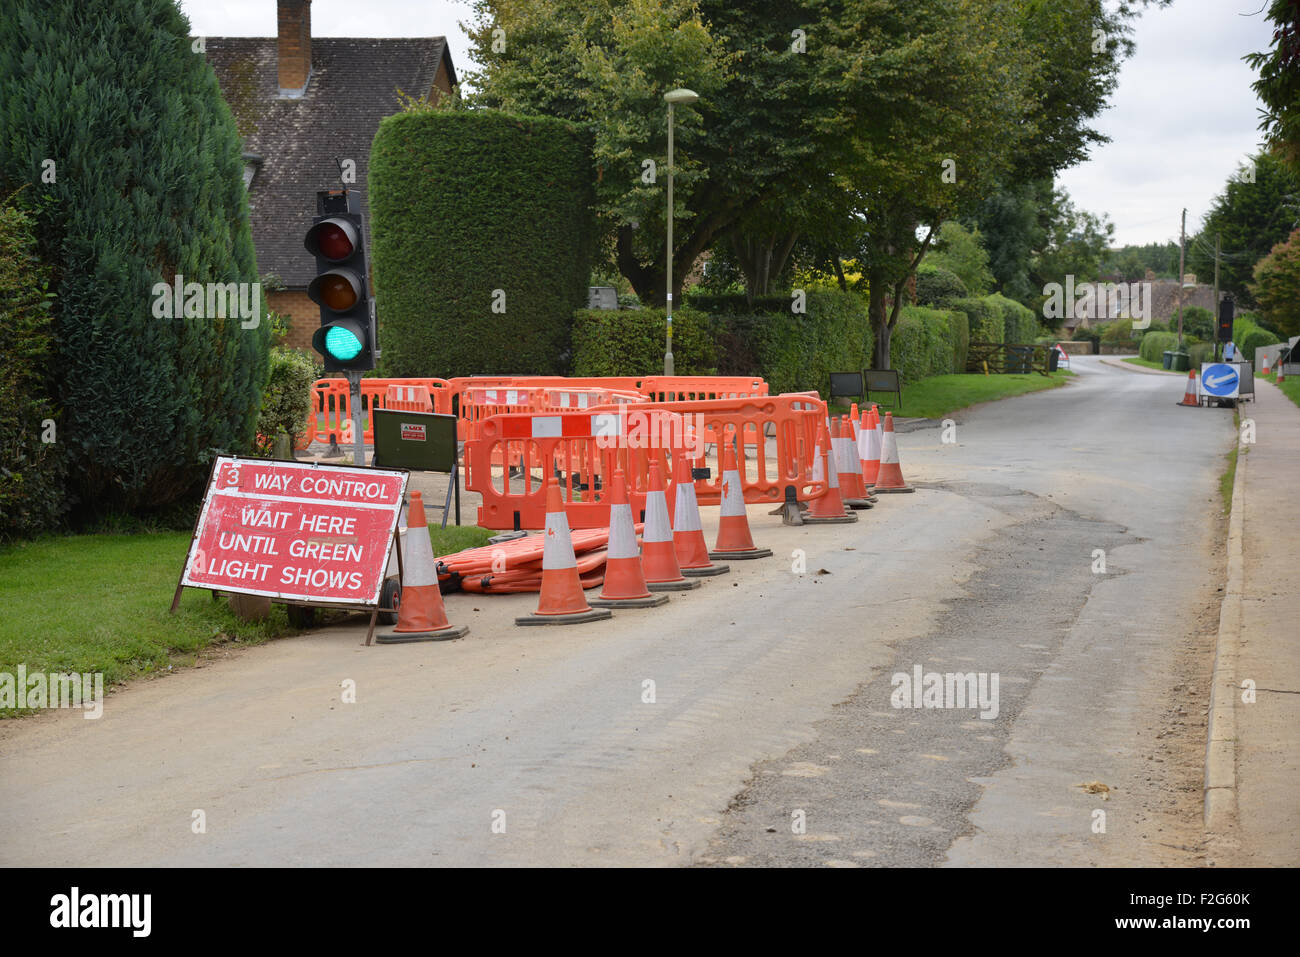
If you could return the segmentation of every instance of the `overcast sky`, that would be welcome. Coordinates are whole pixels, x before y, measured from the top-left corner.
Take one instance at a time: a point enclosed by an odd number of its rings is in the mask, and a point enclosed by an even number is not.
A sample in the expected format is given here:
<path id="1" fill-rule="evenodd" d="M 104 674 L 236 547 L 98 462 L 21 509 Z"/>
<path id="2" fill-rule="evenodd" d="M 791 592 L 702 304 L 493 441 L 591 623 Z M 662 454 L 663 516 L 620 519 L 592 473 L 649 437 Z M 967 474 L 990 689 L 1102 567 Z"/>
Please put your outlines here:
<path id="1" fill-rule="evenodd" d="M 1080 207 L 1110 216 L 1118 245 L 1177 239 L 1181 208 L 1188 207 L 1188 232 L 1193 232 L 1226 179 L 1258 146 L 1258 101 L 1249 87 L 1255 76 L 1240 56 L 1265 49 L 1272 34 L 1261 12 L 1267 0 L 1174 0 L 1172 7 L 1147 11 L 1136 24 L 1136 53 L 1125 65 L 1110 108 L 1094 125 L 1114 142 L 1094 147 L 1087 162 L 1060 175 L 1059 180 Z M 312 5 L 312 34 L 319 36 L 447 36 L 457 70 L 469 68 L 468 42 L 458 23 L 471 19 L 470 3 L 441 0 L 366 0 L 364 21 L 355 19 L 354 4 L 340 0 L 315 0 Z M 275 0 L 180 0 L 197 36 L 274 36 L 276 31 Z"/>

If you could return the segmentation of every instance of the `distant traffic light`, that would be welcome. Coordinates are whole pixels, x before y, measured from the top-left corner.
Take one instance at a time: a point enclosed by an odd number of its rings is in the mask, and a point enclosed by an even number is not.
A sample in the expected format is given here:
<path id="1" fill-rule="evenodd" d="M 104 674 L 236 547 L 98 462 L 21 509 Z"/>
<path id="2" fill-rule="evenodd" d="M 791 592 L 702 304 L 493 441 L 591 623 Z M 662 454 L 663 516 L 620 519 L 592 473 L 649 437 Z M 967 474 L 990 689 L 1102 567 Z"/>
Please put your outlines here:
<path id="1" fill-rule="evenodd" d="M 1216 329 L 1216 341 L 1222 343 L 1232 341 L 1234 320 L 1234 300 L 1231 294 L 1226 294 L 1219 305 L 1219 311 Z"/>
<path id="2" fill-rule="evenodd" d="M 318 213 L 304 241 L 305 248 L 317 259 L 317 275 L 308 288 L 308 295 L 321 309 L 321 326 L 312 337 L 313 348 L 323 356 L 325 372 L 367 371 L 375 368 L 378 350 L 375 324 L 368 292 L 363 226 L 358 192 L 354 190 L 341 189 L 318 191 Z"/>

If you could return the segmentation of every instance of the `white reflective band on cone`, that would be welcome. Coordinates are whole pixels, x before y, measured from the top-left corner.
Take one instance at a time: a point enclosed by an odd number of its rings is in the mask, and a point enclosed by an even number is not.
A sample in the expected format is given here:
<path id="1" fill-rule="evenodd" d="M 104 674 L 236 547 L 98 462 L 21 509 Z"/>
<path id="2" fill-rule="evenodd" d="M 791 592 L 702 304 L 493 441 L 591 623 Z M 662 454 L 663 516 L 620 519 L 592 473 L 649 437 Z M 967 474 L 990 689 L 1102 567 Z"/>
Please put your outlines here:
<path id="1" fill-rule="evenodd" d="M 547 514 L 543 558 L 543 570 L 550 570 L 576 567 L 576 558 L 572 545 L 569 525 L 566 512 Z"/>
<path id="2" fill-rule="evenodd" d="M 895 437 L 895 433 L 891 430 L 884 433 L 883 446 L 880 459 L 882 464 L 895 464 L 899 462 L 898 454 Z"/>
<path id="3" fill-rule="evenodd" d="M 667 510 L 665 497 L 662 491 L 649 492 L 646 499 L 645 522 L 642 536 L 643 542 L 672 542 L 672 534 Z"/>
<path id="4" fill-rule="evenodd" d="M 720 515 L 727 516 L 737 516 L 746 513 L 739 472 L 735 470 L 724 471 L 723 482 L 723 494 Z"/>
<path id="5" fill-rule="evenodd" d="M 824 476 L 823 474 L 822 457 L 819 449 L 815 455 L 812 471 L 812 480 L 815 482 L 823 480 Z"/>
<path id="6" fill-rule="evenodd" d="M 625 559 L 639 557 L 639 548 L 637 544 L 631 508 L 630 504 L 616 504 L 611 506 L 610 523 L 610 532 L 607 555 L 607 559 Z"/>
<path id="7" fill-rule="evenodd" d="M 840 486 L 838 479 L 838 471 L 832 455 L 827 455 L 828 481 L 828 487 L 838 489 Z"/>
<path id="8" fill-rule="evenodd" d="M 868 461 L 879 459 L 882 450 L 883 432 L 883 426 L 878 423 L 873 429 L 869 430 L 868 449 L 869 454 L 866 457 Z"/>
<path id="9" fill-rule="evenodd" d="M 403 559 L 404 586 L 424 586 L 437 584 L 437 577 L 429 532 L 427 525 L 409 528 L 405 537 Z"/>
<path id="10" fill-rule="evenodd" d="M 676 484 L 675 521 L 675 531 L 697 531 L 702 529 L 694 486 L 689 481 Z"/>

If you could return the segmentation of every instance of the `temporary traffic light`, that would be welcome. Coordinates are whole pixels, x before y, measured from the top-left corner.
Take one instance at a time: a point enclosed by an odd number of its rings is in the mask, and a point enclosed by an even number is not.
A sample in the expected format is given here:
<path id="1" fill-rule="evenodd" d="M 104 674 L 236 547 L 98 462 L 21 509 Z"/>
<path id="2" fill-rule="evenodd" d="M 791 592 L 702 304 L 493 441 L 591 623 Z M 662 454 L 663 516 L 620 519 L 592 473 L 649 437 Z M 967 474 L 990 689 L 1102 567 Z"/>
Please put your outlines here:
<path id="1" fill-rule="evenodd" d="M 317 258 L 317 275 L 308 288 L 308 296 L 321 307 L 321 326 L 313 336 L 313 348 L 323 356 L 325 372 L 366 371 L 375 368 L 378 349 L 374 317 L 368 292 L 363 226 L 358 193 L 354 190 L 340 189 L 318 191 L 318 213 L 305 239 L 305 248 Z"/>
<path id="2" fill-rule="evenodd" d="M 1223 343 L 1232 341 L 1234 320 L 1234 301 L 1231 294 L 1226 294 L 1219 305 L 1219 312 L 1216 327 L 1216 341 Z"/>

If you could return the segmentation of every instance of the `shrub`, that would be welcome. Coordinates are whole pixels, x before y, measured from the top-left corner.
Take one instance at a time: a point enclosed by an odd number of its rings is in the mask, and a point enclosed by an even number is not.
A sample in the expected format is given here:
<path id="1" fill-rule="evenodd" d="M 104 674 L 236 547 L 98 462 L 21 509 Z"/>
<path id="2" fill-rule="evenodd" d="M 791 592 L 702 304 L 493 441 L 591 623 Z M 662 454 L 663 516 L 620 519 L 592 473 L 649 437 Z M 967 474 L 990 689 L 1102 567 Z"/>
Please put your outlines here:
<path id="1" fill-rule="evenodd" d="M 933 265 L 923 265 L 917 269 L 916 280 L 916 304 L 923 306 L 942 306 L 954 299 L 964 298 L 969 295 L 966 285 L 955 272 Z"/>
<path id="2" fill-rule="evenodd" d="M 964 357 L 960 369 L 955 367 L 956 348 L 951 313 L 918 306 L 904 306 L 891 337 L 891 362 L 904 382 L 912 383 L 928 376 L 964 371 Z M 965 320 L 965 314 L 958 314 L 961 322 Z"/>
<path id="3" fill-rule="evenodd" d="M 968 298 L 952 300 L 948 308 L 965 313 L 968 318 L 970 342 L 1001 343 L 1005 341 L 1005 316 L 1001 309 L 988 299 Z"/>
<path id="4" fill-rule="evenodd" d="M 156 318 L 154 287 L 184 275 L 186 282 L 255 283 L 258 278 L 250 230 L 239 137 L 210 65 L 191 48 L 190 27 L 172 0 L 7 0 L 0 39 L 0 175 L 27 182 L 42 199 L 36 211 L 40 257 L 51 266 L 55 284 L 56 401 L 62 413 L 57 436 L 69 459 L 68 481 L 82 519 L 107 511 L 159 509 L 202 489 L 212 448 L 242 453 L 250 447 L 267 370 L 267 323 L 245 330 L 237 318 Z"/>
<path id="5" fill-rule="evenodd" d="M 270 373 L 257 424 L 258 454 L 269 455 L 278 436 L 286 433 L 292 442 L 303 428 L 312 406 L 311 386 L 323 372 L 312 357 L 295 349 L 274 347 L 270 356 Z"/>
<path id="6" fill-rule="evenodd" d="M 1214 344 L 1211 342 L 1204 342 L 1191 345 L 1186 348 L 1189 358 L 1191 368 L 1199 370 L 1202 363 L 1212 360 L 1214 351 Z"/>
<path id="7" fill-rule="evenodd" d="M 1009 344 L 1031 344 L 1039 331 L 1039 325 L 1032 310 L 1022 304 L 998 294 L 994 294 L 982 298 L 1002 312 L 1004 329 L 1002 341 Z"/>
<path id="8" fill-rule="evenodd" d="M 1239 340 L 1234 341 L 1245 360 L 1254 363 L 1256 349 L 1280 343 L 1280 338 L 1267 330 L 1256 327 L 1250 330 Z"/>
<path id="9" fill-rule="evenodd" d="M 1169 332 L 1148 332 L 1143 338 L 1140 345 L 1139 354 L 1142 359 L 1154 362 L 1161 362 L 1163 352 L 1175 350 L 1177 343 L 1177 335 Z"/>
<path id="10" fill-rule="evenodd" d="M 1184 337 L 1193 336 L 1200 340 L 1212 340 L 1214 336 L 1214 314 L 1207 308 L 1195 306 L 1188 306 L 1183 309 L 1183 325 Z"/>
<path id="11" fill-rule="evenodd" d="M 0 201 L 0 327 L 5 333 L 0 338 L 0 540 L 36 534 L 57 524 L 66 510 L 65 490 L 66 459 L 56 431 L 53 442 L 41 441 L 49 422 L 57 428 L 55 408 L 50 398 L 49 364 L 52 356 L 50 270 L 37 259 L 34 221 L 15 195 Z"/>
<path id="12" fill-rule="evenodd" d="M 790 296 L 759 297 L 751 305 L 743 295 L 693 295 L 688 302 L 691 307 L 714 315 L 719 348 L 718 373 L 722 375 L 763 375 L 773 393 L 815 390 L 827 392 L 831 372 L 857 371 L 870 366 L 873 341 L 862 297 L 841 291 L 809 289 L 806 294 L 806 313 L 792 313 Z"/>
<path id="13" fill-rule="evenodd" d="M 662 309 L 638 308 L 621 310 L 579 310 L 574 313 L 572 329 L 573 353 L 573 375 L 581 377 L 608 376 L 642 376 L 662 373 L 665 346 L 666 314 Z M 712 321 L 706 314 L 690 308 L 674 310 L 673 335 L 674 368 L 677 375 L 717 375 L 718 349 Z"/>
<path id="14" fill-rule="evenodd" d="M 953 360 L 951 372 L 956 373 L 964 373 L 966 369 L 970 339 L 969 320 L 965 313 L 954 310 L 945 311 L 948 320 L 953 349 Z"/>
<path id="15" fill-rule="evenodd" d="M 593 253 L 593 173 L 589 135 L 572 123 L 549 117 L 519 117 L 488 110 L 405 113 L 384 118 L 373 143 L 370 173 L 374 273 L 383 348 L 382 373 L 392 376 L 450 376 L 523 372 L 538 374 L 567 372 L 570 364 L 570 327 L 575 311 L 585 306 Z"/>

